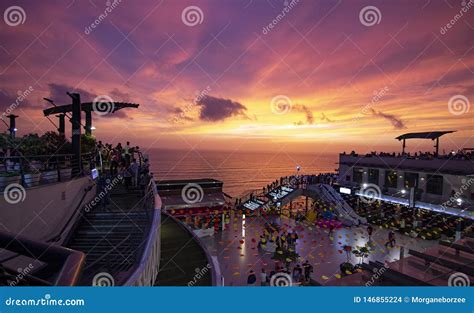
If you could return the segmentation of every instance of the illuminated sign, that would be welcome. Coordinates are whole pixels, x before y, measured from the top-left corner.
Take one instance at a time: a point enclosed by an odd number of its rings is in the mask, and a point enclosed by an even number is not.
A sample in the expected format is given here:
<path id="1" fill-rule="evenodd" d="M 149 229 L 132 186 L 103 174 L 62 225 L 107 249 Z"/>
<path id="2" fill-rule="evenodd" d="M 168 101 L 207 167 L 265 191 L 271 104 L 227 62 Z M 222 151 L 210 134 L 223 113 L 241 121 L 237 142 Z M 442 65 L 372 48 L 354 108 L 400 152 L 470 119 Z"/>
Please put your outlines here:
<path id="1" fill-rule="evenodd" d="M 290 193 L 294 191 L 294 188 L 293 188 L 286 186 L 281 186 L 281 187 L 271 191 L 269 194 L 274 200 L 279 200 L 285 197 Z"/>
<path id="2" fill-rule="evenodd" d="M 94 180 L 98 178 L 99 174 L 97 169 L 95 168 L 91 170 L 91 178 Z"/>
<path id="3" fill-rule="evenodd" d="M 351 189 L 343 187 L 340 187 L 339 192 L 343 194 L 347 194 L 350 195 L 351 193 Z"/>
<path id="4" fill-rule="evenodd" d="M 252 199 L 254 200 L 250 200 L 243 204 L 244 207 L 251 210 L 255 210 L 259 208 L 260 207 L 265 204 L 264 202 L 258 199 Z"/>

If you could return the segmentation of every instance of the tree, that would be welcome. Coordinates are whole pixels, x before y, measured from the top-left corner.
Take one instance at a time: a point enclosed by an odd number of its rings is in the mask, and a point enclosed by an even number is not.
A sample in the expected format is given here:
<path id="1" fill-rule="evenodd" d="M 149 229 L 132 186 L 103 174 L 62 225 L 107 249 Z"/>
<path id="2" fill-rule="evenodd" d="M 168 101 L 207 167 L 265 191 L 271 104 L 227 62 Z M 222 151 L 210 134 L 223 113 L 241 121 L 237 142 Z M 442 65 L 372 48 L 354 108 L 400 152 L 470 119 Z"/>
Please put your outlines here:
<path id="1" fill-rule="evenodd" d="M 96 139 L 92 135 L 88 135 L 85 134 L 81 135 L 81 153 L 84 154 L 91 153 L 95 151 L 96 145 Z"/>
<path id="2" fill-rule="evenodd" d="M 22 155 L 27 156 L 34 156 L 43 155 L 45 152 L 44 142 L 41 139 L 38 134 L 31 134 L 33 133 L 25 135 L 19 140 L 19 144 L 18 149 Z"/>
<path id="3" fill-rule="evenodd" d="M 45 154 L 49 155 L 62 154 L 68 154 L 72 153 L 72 147 L 70 142 L 63 136 L 57 133 L 58 132 L 49 131 L 44 134 L 40 137 L 43 143 L 45 148 Z"/>
<path id="4" fill-rule="evenodd" d="M 8 134 L 4 133 L 0 133 L 0 149 L 1 149 L 5 151 L 11 146 L 11 142 L 12 140 L 10 136 Z"/>
<path id="5" fill-rule="evenodd" d="M 352 252 L 355 256 L 360 258 L 360 264 L 362 264 L 365 258 L 366 258 L 370 255 L 371 251 L 369 247 L 365 246 L 361 247 L 358 247 L 358 249 L 354 249 Z"/>

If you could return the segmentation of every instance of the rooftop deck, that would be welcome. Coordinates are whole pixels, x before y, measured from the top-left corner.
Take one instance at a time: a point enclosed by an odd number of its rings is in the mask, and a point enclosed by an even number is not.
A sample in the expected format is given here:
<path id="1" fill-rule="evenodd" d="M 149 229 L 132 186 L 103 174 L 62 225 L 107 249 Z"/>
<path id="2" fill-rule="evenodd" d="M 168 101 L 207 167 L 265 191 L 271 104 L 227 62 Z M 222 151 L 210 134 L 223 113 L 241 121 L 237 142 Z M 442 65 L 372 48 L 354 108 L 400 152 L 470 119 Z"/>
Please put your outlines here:
<path id="1" fill-rule="evenodd" d="M 226 286 L 237 286 L 246 285 L 247 276 L 251 268 L 256 274 L 260 273 L 261 268 L 265 268 L 268 273 L 275 268 L 276 261 L 272 259 L 273 253 L 265 252 L 258 249 L 257 244 L 265 222 L 270 221 L 268 217 L 245 217 L 245 224 L 242 218 L 234 215 L 230 218 L 232 227 L 213 236 L 202 239 L 212 255 L 217 257 L 219 262 Z M 337 228 L 330 237 L 328 229 L 317 225 L 309 226 L 302 224 L 296 225 L 292 220 L 286 219 L 273 218 L 270 220 L 278 223 L 289 230 L 295 230 L 301 238 L 297 240 L 296 251 L 301 257 L 302 261 L 307 260 L 313 265 L 314 269 L 311 278 L 321 285 L 335 285 L 341 279 L 339 265 L 346 260 L 346 256 L 342 249 L 343 245 L 364 246 L 369 240 L 365 227 Z M 370 245 L 374 248 L 372 253 L 367 260 L 380 261 L 393 261 L 399 259 L 400 245 L 410 248 L 423 249 L 435 245 L 437 241 L 427 241 L 397 234 L 397 245 L 393 248 L 386 248 L 385 246 L 388 230 L 383 228 L 375 229 Z M 358 263 L 356 259 L 352 256 L 352 263 Z M 295 261 L 292 266 L 296 265 Z"/>
<path id="2" fill-rule="evenodd" d="M 365 155 L 349 154 L 340 154 L 339 159 L 340 164 L 352 166 L 363 166 L 375 168 L 394 169 L 424 172 L 438 172 L 443 174 L 464 175 L 470 175 L 474 174 L 474 160 L 470 159 L 460 159 L 453 156 L 444 158 L 421 158 L 405 155 L 391 155 L 387 154 L 383 155 L 379 154 L 369 154 Z"/>

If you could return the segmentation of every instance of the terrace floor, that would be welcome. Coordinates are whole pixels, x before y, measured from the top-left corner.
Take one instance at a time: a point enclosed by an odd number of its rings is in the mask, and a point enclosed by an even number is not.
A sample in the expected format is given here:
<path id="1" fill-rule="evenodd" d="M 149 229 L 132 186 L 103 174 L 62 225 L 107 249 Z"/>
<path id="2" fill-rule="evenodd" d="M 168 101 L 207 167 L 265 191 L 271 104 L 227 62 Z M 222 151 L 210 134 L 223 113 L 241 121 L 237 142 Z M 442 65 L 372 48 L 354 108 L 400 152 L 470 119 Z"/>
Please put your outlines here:
<path id="1" fill-rule="evenodd" d="M 312 279 L 323 285 L 337 284 L 336 280 L 340 279 L 339 264 L 346 261 L 346 255 L 342 248 L 344 245 L 357 246 L 364 246 L 368 241 L 368 235 L 365 227 L 340 228 L 335 230 L 332 236 L 328 236 L 328 229 L 316 226 L 310 226 L 301 224 L 295 225 L 294 221 L 277 217 L 248 217 L 244 219 L 240 216 L 231 216 L 229 228 L 210 237 L 202 238 L 211 254 L 218 257 L 225 286 L 232 286 L 246 285 L 247 276 L 250 270 L 254 270 L 257 275 L 257 284 L 260 283 L 259 276 L 262 266 L 268 273 L 275 268 L 275 262 L 272 258 L 273 253 L 261 251 L 257 248 L 259 237 L 262 232 L 265 222 L 274 222 L 291 231 L 297 231 L 299 238 L 296 245 L 296 250 L 303 261 L 308 260 L 313 266 Z M 407 254 L 409 248 L 421 251 L 437 244 L 437 241 L 428 241 L 396 234 L 396 247 L 387 249 L 384 245 L 387 240 L 389 230 L 375 227 L 370 245 L 373 249 L 373 253 L 365 261 L 370 260 L 383 262 L 387 261 L 391 262 L 399 259 L 400 246 L 404 246 Z M 358 261 L 353 255 L 351 261 L 354 265 Z M 292 268 L 297 263 L 292 263 Z"/>

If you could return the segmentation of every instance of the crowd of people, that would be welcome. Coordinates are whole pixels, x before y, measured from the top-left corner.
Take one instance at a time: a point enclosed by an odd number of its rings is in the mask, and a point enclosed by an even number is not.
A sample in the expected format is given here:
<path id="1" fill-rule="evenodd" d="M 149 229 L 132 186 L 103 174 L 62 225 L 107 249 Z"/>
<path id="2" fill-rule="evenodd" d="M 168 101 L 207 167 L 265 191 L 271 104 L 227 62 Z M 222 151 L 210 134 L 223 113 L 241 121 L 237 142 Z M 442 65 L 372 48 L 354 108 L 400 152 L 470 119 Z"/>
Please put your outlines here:
<path id="1" fill-rule="evenodd" d="M 445 159 L 468 160 L 474 160 L 474 153 L 472 150 L 463 149 L 456 151 L 453 150 L 447 154 L 444 150 L 442 154 L 436 154 L 432 152 L 426 152 L 420 151 L 413 153 L 408 152 L 406 153 L 398 153 L 392 152 L 393 153 L 384 152 L 380 152 L 374 151 L 365 154 L 365 157 L 376 157 L 374 156 L 383 157 L 403 157 L 411 159 L 431 160 L 432 159 Z M 341 155 L 360 156 L 355 151 L 351 151 L 351 153 L 347 154 L 344 151 Z"/>
<path id="2" fill-rule="evenodd" d="M 331 173 L 324 173 L 316 175 L 293 175 L 281 177 L 262 188 L 261 193 L 259 190 L 251 192 L 245 196 L 240 197 L 235 199 L 235 207 L 242 204 L 249 200 L 254 200 L 269 193 L 274 190 L 279 188 L 283 186 L 288 186 L 294 188 L 304 188 L 309 185 L 320 184 L 320 183 L 329 184 L 334 184 L 337 180 L 337 174 Z"/>
<path id="3" fill-rule="evenodd" d="M 260 236 L 260 240 L 257 246 L 260 248 L 269 242 L 276 244 L 276 249 L 279 250 L 287 251 L 290 249 L 295 249 L 296 241 L 299 237 L 296 231 L 293 232 L 281 231 L 279 225 L 266 223 L 264 229 L 263 227 L 263 232 Z"/>
<path id="4" fill-rule="evenodd" d="M 119 142 L 115 147 L 111 144 L 104 144 L 100 140 L 97 145 L 97 155 L 96 162 L 99 166 L 101 172 L 107 172 L 112 176 L 120 175 L 124 180 L 125 187 L 128 189 L 132 186 L 141 186 L 145 184 L 146 175 L 148 174 L 149 170 L 148 160 L 146 158 L 142 158 L 142 155 L 138 146 L 132 147 L 128 141 L 124 147 Z M 140 160 L 140 163 L 136 160 Z"/>

